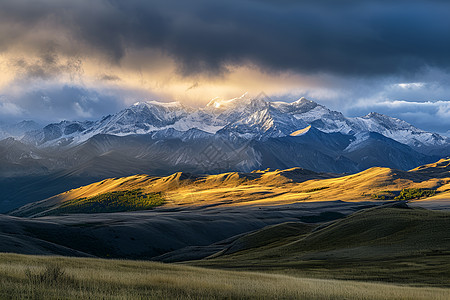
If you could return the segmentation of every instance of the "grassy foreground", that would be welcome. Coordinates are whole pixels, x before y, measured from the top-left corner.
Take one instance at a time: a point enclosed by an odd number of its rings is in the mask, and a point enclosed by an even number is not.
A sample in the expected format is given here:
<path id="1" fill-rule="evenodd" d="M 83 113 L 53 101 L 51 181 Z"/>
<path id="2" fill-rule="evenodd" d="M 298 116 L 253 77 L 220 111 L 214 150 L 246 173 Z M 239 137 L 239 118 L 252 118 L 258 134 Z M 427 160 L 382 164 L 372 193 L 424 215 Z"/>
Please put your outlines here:
<path id="1" fill-rule="evenodd" d="M 0 299 L 236 299 L 387 299 L 450 299 L 450 289 L 423 287 L 412 287 L 388 284 L 302 278 L 283 275 L 206 269 L 187 266 L 160 264 L 152 262 L 56 257 L 31 256 L 12 254 L 0 254 Z M 50 268 L 55 265 L 60 268 Z"/>

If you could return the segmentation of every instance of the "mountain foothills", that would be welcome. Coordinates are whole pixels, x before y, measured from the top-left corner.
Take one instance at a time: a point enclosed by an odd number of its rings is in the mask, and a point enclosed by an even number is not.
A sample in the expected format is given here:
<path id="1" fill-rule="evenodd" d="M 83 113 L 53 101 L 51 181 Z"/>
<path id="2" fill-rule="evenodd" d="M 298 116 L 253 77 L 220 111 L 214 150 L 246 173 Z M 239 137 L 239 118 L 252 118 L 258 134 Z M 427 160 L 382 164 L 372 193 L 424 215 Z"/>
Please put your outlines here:
<path id="1" fill-rule="evenodd" d="M 69 213 L 84 213 L 107 212 L 99 210 L 98 204 L 103 202 L 106 209 L 111 209 L 111 201 L 114 199 L 116 211 L 143 210 L 151 208 L 140 204 L 147 203 L 149 199 L 158 199 L 158 206 L 162 205 L 165 209 L 221 207 L 268 206 L 290 205 L 298 203 L 329 201 L 364 202 L 398 200 L 432 201 L 442 199 L 450 199 L 450 159 L 442 159 L 437 162 L 407 171 L 403 171 L 387 168 L 374 167 L 358 173 L 344 176 L 327 173 L 319 173 L 299 168 L 294 168 L 283 170 L 260 170 L 249 173 L 232 172 L 214 175 L 204 175 L 198 176 L 180 172 L 164 177 L 137 175 L 120 178 L 111 178 L 62 193 L 44 200 L 28 204 L 9 213 L 15 216 L 36 217 Z M 127 206 L 121 206 L 116 202 L 121 200 L 126 202 Z M 133 207 L 128 204 L 132 202 L 139 204 Z M 95 203 L 95 211 L 89 203 Z M 131 195 L 125 198 L 125 194 Z"/>
<path id="2" fill-rule="evenodd" d="M 7 211 L 29 202 L 44 199 L 72 188 L 107 178 L 138 174 L 167 175 L 180 171 L 196 174 L 214 174 L 232 171 L 245 172 L 266 168 L 283 169 L 298 167 L 318 172 L 339 173 L 355 173 L 374 166 L 408 170 L 423 164 L 435 161 L 450 154 L 450 138 L 421 130 L 403 121 L 376 113 L 371 113 L 363 117 L 349 118 L 312 101 L 302 98 L 292 103 L 266 101 L 263 97 L 254 98 L 244 95 L 238 98 L 227 100 L 213 99 L 206 107 L 197 109 L 185 107 L 179 103 L 139 102 L 113 115 L 109 115 L 97 121 L 64 121 L 39 128 L 38 124 L 30 121 L 1 127 L 0 154 L 0 189 L 3 195 L 0 211 Z M 20 190 L 22 197 L 18 201 L 16 195 Z"/>
<path id="3" fill-rule="evenodd" d="M 62 193 L 41 201 L 28 204 L 0 217 L 0 252 L 12 252 L 16 253 L 158 260 L 165 262 L 181 262 L 201 266 L 282 272 L 314 277 L 418 283 L 449 287 L 449 212 L 444 212 L 450 208 L 450 159 L 442 159 L 437 162 L 406 171 L 376 167 L 352 175 L 341 175 L 314 172 L 299 168 L 280 170 L 258 170 L 250 173 L 232 172 L 214 175 L 196 176 L 180 172 L 164 177 L 141 175 L 108 179 Z M 443 211 L 426 210 L 422 207 Z"/>

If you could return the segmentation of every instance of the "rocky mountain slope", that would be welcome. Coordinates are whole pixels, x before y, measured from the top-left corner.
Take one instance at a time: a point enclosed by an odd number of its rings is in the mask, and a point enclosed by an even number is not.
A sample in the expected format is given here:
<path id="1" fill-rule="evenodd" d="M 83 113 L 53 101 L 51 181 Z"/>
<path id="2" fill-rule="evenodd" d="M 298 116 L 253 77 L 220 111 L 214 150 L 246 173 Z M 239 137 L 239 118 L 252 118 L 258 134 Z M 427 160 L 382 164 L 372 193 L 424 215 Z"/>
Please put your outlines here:
<path id="1" fill-rule="evenodd" d="M 83 142 L 97 134 L 108 134 L 120 136 L 135 134 L 154 134 L 159 131 L 165 137 L 195 129 L 205 133 L 233 136 L 254 140 L 264 140 L 275 137 L 284 137 L 309 125 L 326 133 L 338 132 L 347 135 L 354 135 L 370 132 L 375 132 L 424 152 L 430 147 L 443 147 L 449 145 L 449 139 L 434 133 L 430 133 L 419 129 L 401 120 L 376 113 L 371 113 L 363 117 L 353 118 L 348 118 L 338 112 L 329 109 L 312 101 L 302 98 L 292 103 L 276 102 L 271 102 L 261 98 L 252 98 L 245 95 L 238 98 L 224 101 L 213 99 L 205 108 L 196 109 L 188 108 L 177 102 L 166 103 L 153 101 L 147 102 L 139 102 L 130 107 L 95 122 L 64 121 L 56 124 L 50 124 L 41 130 L 29 131 L 23 139 L 24 142 L 42 147 L 75 145 Z"/>
<path id="2" fill-rule="evenodd" d="M 22 137 L 15 138 L 22 154 L 12 159 L 16 155 L 4 154 L 4 161 L 18 167 L 31 162 L 22 158 L 34 159 L 34 164 L 41 165 L 50 172 L 63 170 L 79 174 L 83 172 L 90 176 L 103 172 L 115 176 L 108 169 L 123 165 L 121 176 L 140 170 L 147 173 L 158 174 L 180 171 L 214 173 L 228 171 L 250 171 L 254 169 L 271 167 L 276 168 L 301 167 L 323 172 L 356 172 L 374 166 L 382 166 L 403 169 L 409 169 L 450 154 L 450 140 L 437 134 L 423 131 L 403 121 L 374 113 L 358 118 L 347 118 L 340 113 L 303 98 L 292 103 L 273 102 L 245 96 L 225 101 L 214 99 L 206 107 L 199 109 L 188 108 L 178 103 L 140 102 L 124 110 L 96 121 L 66 121 L 48 125 L 41 129 L 26 132 Z M 14 148 L 10 147 L 3 153 L 14 152 Z M 94 165 L 102 165 L 102 170 L 96 170 Z"/>

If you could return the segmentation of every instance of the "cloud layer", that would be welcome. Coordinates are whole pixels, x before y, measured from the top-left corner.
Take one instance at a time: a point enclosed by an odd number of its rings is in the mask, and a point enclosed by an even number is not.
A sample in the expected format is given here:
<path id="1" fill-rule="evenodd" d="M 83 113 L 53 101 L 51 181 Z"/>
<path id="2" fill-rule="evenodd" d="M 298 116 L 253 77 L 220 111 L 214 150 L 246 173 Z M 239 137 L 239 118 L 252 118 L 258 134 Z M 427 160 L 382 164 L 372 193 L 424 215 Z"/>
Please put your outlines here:
<path id="1" fill-rule="evenodd" d="M 153 97 L 178 100 L 200 105 L 216 96 L 231 97 L 247 91 L 257 93 L 262 90 L 276 98 L 292 99 L 305 95 L 325 104 L 352 114 L 366 113 L 370 108 L 399 116 L 406 110 L 419 109 L 424 106 L 399 105 L 398 103 L 426 103 L 437 108 L 418 118 L 417 124 L 432 130 L 447 131 L 450 125 L 443 117 L 443 123 L 433 125 L 432 118 L 447 107 L 450 65 L 450 5 L 448 1 L 430 0 L 368 1 L 346 0 L 342 1 L 320 0 L 316 1 L 224 0 L 211 1 L 203 0 L 184 1 L 178 0 L 155 1 L 131 0 L 70 1 L 50 0 L 3 0 L 0 4 L 0 89 L 2 107 L 9 103 L 17 107 L 16 112 L 31 112 L 41 109 L 43 118 L 49 118 L 57 112 L 60 118 L 73 114 L 81 118 L 92 118 L 108 113 L 110 109 L 126 105 L 136 97 Z M 56 107 L 40 104 L 40 94 L 68 107 L 51 112 Z M 93 98 L 104 99 L 97 101 L 79 101 Z"/>
<path id="2" fill-rule="evenodd" d="M 199 72 L 221 72 L 231 64 L 253 63 L 271 70 L 304 72 L 328 72 L 338 74 L 362 75 L 413 74 L 422 68 L 431 66 L 448 69 L 450 65 L 450 39 L 450 3 L 443 1 L 342 1 L 286 1 L 228 0 L 209 1 L 205 0 L 183 1 L 129 1 L 109 0 L 97 1 L 5 0 L 0 4 L 0 17 L 2 25 L 1 43 L 4 48 L 16 43 L 25 43 L 33 47 L 47 47 L 46 42 L 54 42 L 58 35 L 65 35 L 66 41 L 57 41 L 63 51 L 69 54 L 92 51 L 105 56 L 117 63 L 124 57 L 128 49 L 155 48 L 179 61 L 180 70 L 187 74 Z M 42 38 L 38 38 L 32 33 L 43 29 Z M 54 34 L 45 36 L 45 29 Z"/>

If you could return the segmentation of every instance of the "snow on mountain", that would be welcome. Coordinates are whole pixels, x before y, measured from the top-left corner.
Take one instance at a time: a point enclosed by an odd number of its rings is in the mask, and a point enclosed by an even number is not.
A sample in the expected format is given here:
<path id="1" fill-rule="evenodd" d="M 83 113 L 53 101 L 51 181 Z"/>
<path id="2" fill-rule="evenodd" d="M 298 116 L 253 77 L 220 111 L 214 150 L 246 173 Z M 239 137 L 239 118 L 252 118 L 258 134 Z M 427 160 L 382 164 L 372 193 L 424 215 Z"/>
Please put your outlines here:
<path id="1" fill-rule="evenodd" d="M 143 133 L 146 132 L 153 131 L 158 128 L 166 127 L 174 124 L 179 120 L 187 115 L 188 113 L 180 103 L 165 103 L 157 104 L 154 102 L 139 102 L 126 109 L 112 116 L 105 118 L 96 126 L 92 129 L 100 133 L 121 134 Z"/>
<path id="2" fill-rule="evenodd" d="M 252 98 L 247 93 L 239 97 L 228 100 L 214 99 L 209 102 L 206 107 L 198 109 L 188 108 L 177 102 L 166 103 L 153 101 L 139 102 L 113 115 L 108 116 L 96 122 L 74 122 L 64 121 L 57 124 L 50 124 L 41 130 L 37 130 L 27 133 L 22 140 L 41 147 L 75 145 L 81 143 L 98 134 L 107 134 L 121 136 L 137 134 L 148 134 L 156 138 L 182 138 L 184 132 L 191 132 L 188 139 L 193 139 L 215 134 L 248 139 L 264 140 L 271 138 L 288 136 L 295 132 L 311 126 L 325 133 L 339 133 L 355 136 L 355 142 L 361 142 L 367 132 L 375 132 L 417 149 L 425 149 L 446 146 L 450 145 L 450 139 L 439 135 L 421 130 L 404 121 L 376 113 L 371 113 L 363 117 L 347 118 L 342 113 L 330 110 L 324 106 L 303 98 L 291 103 L 281 102 L 271 102 L 261 98 Z"/>
<path id="3" fill-rule="evenodd" d="M 81 122 L 75 121 L 61 121 L 63 122 L 46 125 L 43 129 L 26 132 L 21 141 L 37 146 L 45 147 L 48 146 L 62 146 L 70 144 L 77 138 L 84 133 L 87 129 L 91 128 L 94 122 L 88 121 Z"/>
<path id="4" fill-rule="evenodd" d="M 215 110 L 223 110 L 221 111 L 230 110 L 237 110 L 240 106 L 241 108 L 243 107 L 249 103 L 252 99 L 253 98 L 249 97 L 248 93 L 245 93 L 239 97 L 234 98 L 226 100 L 217 97 L 211 100 L 206 106 L 207 108 Z"/>
<path id="5" fill-rule="evenodd" d="M 194 128 L 213 134 L 224 127 L 227 123 L 225 121 L 218 118 L 218 117 L 203 110 L 195 110 L 173 124 L 172 127 L 173 128 L 180 131 L 187 131 Z"/>
<path id="6" fill-rule="evenodd" d="M 449 143 L 449 139 L 441 136 L 435 133 L 431 133 L 417 128 L 402 120 L 373 112 L 365 116 L 361 117 L 352 118 L 353 128 L 355 132 L 376 132 L 393 139 L 401 143 L 420 148 L 426 146 L 441 146 Z"/>
<path id="7" fill-rule="evenodd" d="M 94 122 L 76 122 L 65 121 L 55 124 L 48 125 L 42 130 L 28 133 L 22 140 L 26 142 L 43 147 L 74 145 L 85 141 L 97 134 L 108 134 L 122 136 L 133 134 L 153 134 L 159 131 L 163 131 L 154 137 L 161 137 L 164 132 L 175 133 L 166 129 L 172 129 L 178 132 L 185 132 L 191 129 L 196 128 L 203 132 L 214 133 L 225 125 L 223 122 L 217 122 L 214 117 L 199 110 L 195 111 L 185 107 L 179 103 L 175 102 L 167 103 L 152 101 L 148 102 L 138 102 L 131 106 L 113 115 L 109 115 L 98 121 Z M 167 137 L 177 137 L 171 135 Z"/>
<path id="8" fill-rule="evenodd" d="M 347 152 L 353 151 L 357 149 L 363 145 L 365 141 L 367 141 L 370 137 L 370 132 L 359 132 L 352 136 L 355 138 L 351 141 L 351 143 L 343 150 Z"/>
<path id="9" fill-rule="evenodd" d="M 292 115 L 297 119 L 302 120 L 308 124 L 312 125 L 324 132 L 330 133 L 333 132 L 340 132 L 346 134 L 350 134 L 352 131 L 351 123 L 342 113 L 330 110 L 324 106 L 318 104 L 304 98 L 302 98 L 288 105 L 279 105 L 282 111 Z"/>
<path id="10" fill-rule="evenodd" d="M 371 113 L 363 117 L 347 118 L 341 112 L 332 111 L 325 107 L 307 99 L 302 98 L 292 104 L 278 103 L 276 104 L 281 110 L 287 113 L 292 114 L 295 118 L 300 119 L 324 132 L 330 133 L 333 132 L 339 132 L 346 134 L 363 136 L 362 133 L 375 132 L 415 148 L 443 146 L 450 143 L 450 139 L 441 136 L 435 133 L 432 133 L 419 129 L 404 121 L 377 113 Z"/>
<path id="11" fill-rule="evenodd" d="M 18 139 L 21 139 L 25 134 L 27 132 L 40 129 L 43 127 L 34 121 L 25 120 L 15 124 L 1 125 L 0 126 L 0 139 L 11 137 Z"/>
<path id="12" fill-rule="evenodd" d="M 253 109 L 254 112 L 248 115 L 244 115 L 243 118 L 229 124 L 217 133 L 226 133 L 230 135 L 237 134 L 242 137 L 247 137 L 261 139 L 265 139 L 273 137 L 281 137 L 289 135 L 293 129 L 300 128 L 304 128 L 306 125 L 305 121 L 299 120 L 288 114 L 284 114 L 270 105 L 266 105 L 265 109 Z M 261 104 L 262 103 L 257 103 L 251 102 L 249 106 L 249 111 Z"/>
<path id="13" fill-rule="evenodd" d="M 249 117 L 253 114 L 263 111 L 269 108 L 270 103 L 263 99 L 250 97 L 246 92 L 240 97 L 229 100 L 223 100 L 216 98 L 210 101 L 204 109 L 203 108 L 204 113 L 209 114 L 213 117 L 216 123 L 221 125 L 224 127 L 233 123 L 241 121 L 246 122 L 242 120 Z"/>
<path id="14" fill-rule="evenodd" d="M 106 117 L 86 133 L 123 135 L 136 134 L 146 134 L 157 131 L 171 128 L 180 131 L 187 131 L 194 128 L 210 133 L 215 133 L 226 125 L 224 122 L 219 120 L 214 116 L 202 110 L 195 110 L 188 108 L 177 102 L 165 103 L 153 101 L 149 102 L 139 102 L 128 108 L 114 115 Z"/>

